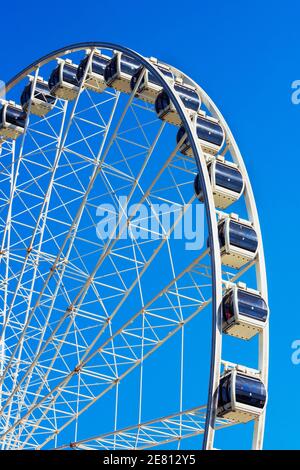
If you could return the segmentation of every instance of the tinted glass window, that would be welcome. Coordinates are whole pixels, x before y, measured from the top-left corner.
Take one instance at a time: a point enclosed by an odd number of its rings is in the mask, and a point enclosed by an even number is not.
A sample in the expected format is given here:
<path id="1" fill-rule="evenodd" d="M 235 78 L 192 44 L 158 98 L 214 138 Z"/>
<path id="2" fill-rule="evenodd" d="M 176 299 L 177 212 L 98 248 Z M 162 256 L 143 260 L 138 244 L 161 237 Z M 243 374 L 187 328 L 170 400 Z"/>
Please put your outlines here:
<path id="1" fill-rule="evenodd" d="M 167 78 L 173 78 L 173 74 L 168 70 L 162 67 L 160 67 L 158 66 L 159 71 Z M 149 79 L 148 77 L 149 82 L 159 86 L 161 86 L 160 82 L 159 81 L 153 74 L 149 72 Z"/>
<path id="2" fill-rule="evenodd" d="M 219 388 L 218 407 L 222 407 L 226 405 L 231 402 L 231 384 L 230 375 L 228 378 L 228 376 L 222 379 L 221 379 Z"/>
<path id="3" fill-rule="evenodd" d="M 120 66 L 121 72 L 132 76 L 135 72 L 140 66 L 140 64 L 134 59 L 124 54 L 122 54 L 120 62 Z"/>
<path id="4" fill-rule="evenodd" d="M 94 56 L 92 62 L 92 72 L 100 75 L 103 76 L 104 74 L 105 67 L 106 67 L 109 61 L 109 59 L 104 58 L 106 57 Z"/>
<path id="5" fill-rule="evenodd" d="M 88 60 L 88 56 L 81 61 L 77 70 L 77 80 L 80 81 L 84 75 L 85 70 L 87 65 Z"/>
<path id="6" fill-rule="evenodd" d="M 176 137 L 177 145 L 182 138 L 185 133 L 186 135 L 186 132 L 184 126 L 181 126 L 178 131 Z"/>
<path id="7" fill-rule="evenodd" d="M 222 305 L 223 307 L 223 319 L 226 321 L 230 320 L 234 315 L 234 300 L 233 291 L 231 291 L 227 293 L 223 299 Z"/>
<path id="8" fill-rule="evenodd" d="M 50 76 L 48 84 L 49 84 L 49 88 L 52 89 L 54 87 L 59 83 L 60 78 L 59 74 L 60 76 L 59 70 L 60 72 L 60 67 L 58 66 L 57 68 L 53 70 Z"/>
<path id="9" fill-rule="evenodd" d="M 29 83 L 24 89 L 22 93 L 20 101 L 22 106 L 26 104 L 29 100 L 31 96 L 31 83 Z"/>
<path id="10" fill-rule="evenodd" d="M 217 123 L 208 121 L 208 120 L 202 118 L 198 118 L 197 121 L 197 135 L 199 139 L 203 140 L 218 146 L 222 146 L 221 145 L 223 141 L 223 135 L 224 137 L 223 129 Z"/>
<path id="11" fill-rule="evenodd" d="M 77 74 L 77 68 L 74 67 L 68 64 L 64 64 L 63 69 L 63 81 L 74 85 L 78 85 Z"/>
<path id="12" fill-rule="evenodd" d="M 266 393 L 264 385 L 258 380 L 238 375 L 236 377 L 236 383 L 235 387 L 236 395 L 236 401 L 244 404 L 253 406 L 259 408 L 263 408 L 266 400 Z"/>
<path id="13" fill-rule="evenodd" d="M 179 95 L 185 107 L 194 111 L 198 111 L 200 107 L 200 100 L 195 90 L 188 88 L 181 85 L 175 84 L 174 87 L 175 90 Z"/>
<path id="14" fill-rule="evenodd" d="M 133 90 L 143 70 L 143 67 L 140 67 L 134 74 L 132 78 L 130 83 L 131 87 L 132 91 Z M 145 78 L 143 77 L 140 83 L 138 88 L 138 92 L 142 90 L 145 80 Z M 150 72 L 145 72 L 148 73 Z"/>
<path id="15" fill-rule="evenodd" d="M 151 72 L 147 70 L 145 74 L 148 74 L 148 83 L 150 84 L 154 84 L 158 86 L 161 86 L 159 81 Z M 145 67 L 139 67 L 138 71 L 136 72 L 135 73 L 131 81 L 131 89 L 133 89 L 136 82 L 141 73 L 144 68 Z M 164 68 L 160 67 L 157 68 L 167 77 L 170 78 L 174 75 L 171 72 Z M 141 81 L 141 90 L 143 85 L 145 80 L 144 81 L 144 77 Z"/>
<path id="16" fill-rule="evenodd" d="M 197 174 L 194 181 L 194 187 L 195 193 L 199 199 L 203 200 L 203 195 L 202 191 L 200 178 L 199 174 Z"/>
<path id="17" fill-rule="evenodd" d="M 267 318 L 268 312 L 267 306 L 264 300 L 260 297 L 239 289 L 238 292 L 238 303 L 239 313 L 242 315 L 263 321 L 265 322 Z"/>
<path id="18" fill-rule="evenodd" d="M 0 112 L 0 125 L 3 124 L 3 115 L 4 109 L 5 108 L 1 107 Z"/>
<path id="19" fill-rule="evenodd" d="M 155 102 L 155 108 L 157 113 L 159 113 L 164 110 L 168 107 L 170 103 L 170 99 L 167 93 L 165 92 L 161 92 L 158 96 Z"/>
<path id="20" fill-rule="evenodd" d="M 150 72 L 148 72 L 148 82 L 152 84 L 159 85 L 160 85 L 159 82 L 159 80 Z"/>
<path id="21" fill-rule="evenodd" d="M 235 168 L 222 164 L 216 162 L 215 169 L 215 177 L 216 185 L 230 190 L 240 194 L 243 188 L 243 179 L 241 174 L 239 170 Z"/>
<path id="22" fill-rule="evenodd" d="M 91 66 L 92 72 L 99 75 L 104 76 L 104 71 L 109 61 L 107 58 L 95 55 L 92 60 Z M 78 81 L 80 81 L 84 75 L 85 71 L 86 68 L 89 61 L 89 56 L 86 56 L 80 63 L 80 64 L 77 71 L 77 77 Z"/>
<path id="23" fill-rule="evenodd" d="M 230 221 L 229 232 L 230 244 L 240 248 L 255 253 L 258 245 L 257 236 L 255 231 L 252 227 L 246 226 L 237 222 Z"/>
<path id="24" fill-rule="evenodd" d="M 159 67 L 158 65 L 158 68 L 163 75 L 167 78 L 171 79 L 173 78 L 173 74 L 170 70 L 163 68 L 165 67 Z"/>
<path id="25" fill-rule="evenodd" d="M 221 223 L 220 223 L 218 227 L 218 231 L 220 247 L 223 248 L 221 247 L 225 246 L 225 223 L 223 222 Z"/>
<path id="26" fill-rule="evenodd" d="M 16 126 L 22 127 L 24 128 L 25 127 L 26 115 L 27 114 L 22 111 L 11 107 L 7 107 L 6 114 L 6 120 L 7 122 Z"/>
<path id="27" fill-rule="evenodd" d="M 36 84 L 34 96 L 37 99 L 41 101 L 49 103 L 54 104 L 56 100 L 55 97 L 51 96 L 49 88 L 47 84 L 41 82 L 37 82 Z M 32 85 L 30 82 L 25 88 L 21 96 L 21 104 L 23 105 L 29 101 L 31 97 L 32 89 Z"/>
<path id="28" fill-rule="evenodd" d="M 116 54 L 109 62 L 104 71 L 104 76 L 105 80 L 109 82 L 116 74 L 117 72 L 117 63 L 118 57 Z"/>
<path id="29" fill-rule="evenodd" d="M 56 100 L 55 97 L 51 96 L 50 93 L 48 85 L 40 82 L 36 84 L 35 92 L 34 97 L 44 102 L 51 103 L 49 104 L 54 104 Z"/>

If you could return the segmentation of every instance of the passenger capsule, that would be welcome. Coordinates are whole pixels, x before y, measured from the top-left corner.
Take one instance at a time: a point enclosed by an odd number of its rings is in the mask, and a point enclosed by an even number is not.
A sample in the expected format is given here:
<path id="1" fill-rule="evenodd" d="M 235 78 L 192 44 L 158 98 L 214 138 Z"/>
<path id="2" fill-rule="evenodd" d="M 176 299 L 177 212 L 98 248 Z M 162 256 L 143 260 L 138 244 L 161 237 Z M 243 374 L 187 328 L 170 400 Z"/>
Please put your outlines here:
<path id="1" fill-rule="evenodd" d="M 222 147 L 224 143 L 225 138 L 225 134 L 223 129 L 218 120 L 201 112 L 196 117 L 196 133 L 203 152 L 207 154 L 214 155 L 219 152 Z M 187 136 L 180 148 L 180 152 L 186 155 L 192 156 L 192 150 L 191 145 Z M 186 132 L 184 127 L 182 125 L 178 131 L 176 139 L 178 144 Z"/>
<path id="2" fill-rule="evenodd" d="M 87 53 L 86 57 L 80 62 L 77 72 L 77 79 L 79 83 L 80 83 L 84 76 L 87 66 L 88 70 L 86 76 L 84 85 L 86 88 L 99 93 L 103 92 L 107 86 L 104 77 L 104 71 L 106 67 L 110 60 L 110 57 L 104 55 L 99 51 L 94 51 L 92 59 L 90 62 L 90 53 Z"/>
<path id="3" fill-rule="evenodd" d="M 163 89 L 158 80 L 150 71 L 141 66 L 138 69 L 133 76 L 131 80 L 131 90 L 133 90 L 143 71 L 144 71 L 144 75 L 139 84 L 136 95 L 141 100 L 154 104 L 156 99 L 158 95 Z M 156 65 L 157 69 L 163 74 L 165 79 L 171 82 L 174 78 L 173 74 L 169 67 L 161 65 Z"/>
<path id="4" fill-rule="evenodd" d="M 267 322 L 268 316 L 268 308 L 265 301 L 258 292 L 251 289 L 247 289 L 245 284 L 239 283 L 225 292 L 222 302 L 223 318 L 223 332 L 232 336 L 243 339 L 248 340 L 263 330 Z"/>
<path id="5" fill-rule="evenodd" d="M 177 126 L 181 126 L 181 119 L 172 101 L 167 92 L 168 91 L 162 90 L 158 95 L 155 101 L 155 109 L 157 114 L 159 118 Z M 201 105 L 201 101 L 199 96 L 195 88 L 186 84 L 175 82 L 174 85 L 174 89 L 179 96 L 184 106 L 188 112 L 193 113 L 197 113 L 199 110 Z"/>
<path id="6" fill-rule="evenodd" d="M 223 264 L 234 268 L 239 269 L 248 262 L 254 259 L 256 255 L 258 246 L 258 241 L 256 232 L 249 221 L 239 219 L 237 215 L 231 214 L 230 216 L 220 220 L 218 224 L 218 231 L 221 254 L 221 259 Z"/>
<path id="7" fill-rule="evenodd" d="M 68 60 L 60 60 L 56 68 L 52 72 L 48 82 L 50 93 L 56 97 L 65 100 L 74 100 L 79 92 L 79 83 L 77 77 L 77 72 L 78 66 L 67 59 Z"/>
<path id="8" fill-rule="evenodd" d="M 233 369 L 224 373 L 220 380 L 218 396 L 218 401 L 217 416 L 220 418 L 225 418 L 236 423 L 244 423 L 258 418 L 263 413 L 267 398 L 266 388 L 261 380 L 255 376 L 248 373 L 242 373 L 235 369 Z"/>
<path id="9" fill-rule="evenodd" d="M 21 106 L 17 105 L 12 101 L 1 100 L 0 117 L 0 141 L 3 141 L 7 139 L 17 139 L 20 135 L 24 134 L 27 115 L 22 109 Z"/>
<path id="10" fill-rule="evenodd" d="M 31 101 L 30 111 L 34 114 L 40 116 L 44 116 L 54 108 L 56 102 L 56 98 L 50 94 L 48 83 L 39 77 L 36 83 L 35 88 L 33 94 L 32 94 L 34 83 L 33 79 L 31 78 L 29 83 L 25 87 L 23 91 L 20 99 L 23 111 L 27 112 Z"/>
<path id="11" fill-rule="evenodd" d="M 112 59 L 108 63 L 105 69 L 104 73 L 104 77 L 107 85 L 116 89 L 122 92 L 131 93 L 131 80 L 136 71 L 140 67 L 140 63 L 134 58 L 120 52 L 116 52 Z"/>
<path id="12" fill-rule="evenodd" d="M 231 162 L 225 161 L 224 157 L 218 156 L 217 158 L 208 160 L 208 171 L 215 203 L 216 207 L 219 208 L 224 209 L 239 199 L 243 192 L 244 188 L 244 181 L 241 173 L 237 166 Z M 195 193 L 199 200 L 203 202 L 204 198 L 199 175 L 198 173 L 195 178 L 194 185 Z"/>

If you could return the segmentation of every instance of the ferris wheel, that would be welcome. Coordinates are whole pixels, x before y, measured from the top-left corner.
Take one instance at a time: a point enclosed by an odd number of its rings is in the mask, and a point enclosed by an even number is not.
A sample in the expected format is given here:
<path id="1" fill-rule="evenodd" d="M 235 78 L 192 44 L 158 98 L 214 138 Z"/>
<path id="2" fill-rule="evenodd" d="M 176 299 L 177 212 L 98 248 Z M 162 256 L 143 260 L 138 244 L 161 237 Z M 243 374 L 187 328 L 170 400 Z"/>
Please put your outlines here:
<path id="1" fill-rule="evenodd" d="M 268 362 L 268 302 L 263 246 L 255 201 L 243 159 L 226 121 L 205 91 L 183 72 L 155 58 L 146 58 L 127 48 L 107 43 L 85 43 L 70 46 L 53 52 L 30 65 L 7 84 L 0 111 L 0 264 L 1 327 L 0 332 L 0 429 L 2 449 L 114 449 L 245 448 L 262 449 L 267 398 Z"/>

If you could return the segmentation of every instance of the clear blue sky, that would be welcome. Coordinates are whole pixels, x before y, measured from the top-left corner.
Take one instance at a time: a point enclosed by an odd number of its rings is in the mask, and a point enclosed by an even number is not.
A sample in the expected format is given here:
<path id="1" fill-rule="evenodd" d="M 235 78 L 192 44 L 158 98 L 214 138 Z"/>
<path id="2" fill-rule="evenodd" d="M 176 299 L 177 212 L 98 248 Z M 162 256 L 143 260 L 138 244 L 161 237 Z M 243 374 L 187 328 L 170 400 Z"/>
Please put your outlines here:
<path id="1" fill-rule="evenodd" d="M 271 311 L 270 398 L 265 448 L 300 448 L 298 424 L 300 416 L 299 399 L 300 367 L 291 363 L 291 343 L 300 337 L 300 312 L 297 297 L 299 290 L 299 252 L 298 248 L 299 220 L 298 208 L 299 194 L 298 172 L 300 168 L 300 105 L 296 106 L 291 104 L 291 83 L 300 77 L 300 31 L 299 26 L 300 4 L 296 1 L 277 2 L 252 0 L 248 2 L 216 0 L 209 2 L 200 0 L 176 1 L 125 2 L 120 0 L 84 2 L 77 1 L 23 2 L 17 0 L 1 5 L 0 79 L 6 80 L 35 59 L 52 50 L 70 43 L 95 40 L 111 41 L 128 46 L 145 55 L 154 55 L 178 67 L 194 78 L 211 96 L 221 109 L 237 140 L 245 159 L 253 185 L 260 215 L 267 262 Z"/>

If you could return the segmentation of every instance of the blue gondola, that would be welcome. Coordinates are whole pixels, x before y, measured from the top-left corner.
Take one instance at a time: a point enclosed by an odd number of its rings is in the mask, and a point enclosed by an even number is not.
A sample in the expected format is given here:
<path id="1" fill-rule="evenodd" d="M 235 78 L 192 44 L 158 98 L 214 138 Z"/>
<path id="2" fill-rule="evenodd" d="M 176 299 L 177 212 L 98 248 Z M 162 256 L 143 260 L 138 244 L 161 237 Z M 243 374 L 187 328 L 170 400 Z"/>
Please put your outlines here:
<path id="1" fill-rule="evenodd" d="M 139 79 L 142 72 L 144 71 L 144 75 L 140 82 L 136 95 L 137 97 L 146 102 L 154 104 L 157 97 L 163 88 L 160 84 L 158 79 L 148 70 L 142 66 L 137 69 L 131 80 L 131 90 L 133 90 L 136 84 Z M 165 79 L 171 82 L 174 80 L 174 76 L 172 72 L 168 66 L 163 65 L 159 65 L 155 62 L 157 69 L 163 74 Z"/>
<path id="2" fill-rule="evenodd" d="M 140 63 L 134 58 L 120 52 L 116 52 L 112 59 L 109 62 L 105 69 L 104 73 L 104 77 L 107 85 L 116 89 L 122 92 L 131 93 L 131 85 L 130 85 L 132 77 L 140 66 Z"/>
<path id="3" fill-rule="evenodd" d="M 181 119 L 175 108 L 173 103 L 166 90 L 162 90 L 157 97 L 155 103 L 155 109 L 157 114 L 159 118 L 177 126 L 181 126 Z M 176 81 L 174 84 L 174 90 L 179 96 L 184 106 L 188 112 L 193 113 L 197 113 L 200 109 L 201 104 L 201 100 L 195 88 L 189 85 L 180 83 Z"/>
<path id="4" fill-rule="evenodd" d="M 49 90 L 48 83 L 44 81 L 40 78 L 37 79 L 33 95 L 32 94 L 32 90 L 34 83 L 33 79 L 26 85 L 23 91 L 20 99 L 23 111 L 27 112 L 30 104 L 31 96 L 32 98 L 31 105 L 30 109 L 33 114 L 40 116 L 44 116 L 50 111 L 54 108 L 56 102 L 56 98 L 51 95 Z"/>
<path id="5" fill-rule="evenodd" d="M 239 199 L 243 192 L 244 188 L 244 181 L 241 173 L 237 166 L 231 162 L 225 161 L 224 157 L 220 156 L 216 158 L 208 160 L 208 170 L 210 178 L 212 190 L 216 207 L 224 209 Z M 194 185 L 195 193 L 199 200 L 203 202 L 203 194 L 201 186 L 199 174 L 197 174 L 195 178 Z"/>
<path id="6" fill-rule="evenodd" d="M 218 120 L 201 112 L 196 117 L 196 133 L 203 152 L 206 154 L 214 155 L 219 152 L 222 147 L 224 143 L 225 138 L 225 134 L 223 129 Z M 186 155 L 192 156 L 192 148 L 187 137 L 183 142 L 180 148 L 180 152 Z M 184 126 L 181 126 L 178 131 L 176 139 L 178 144 L 186 132 Z"/>
<path id="7" fill-rule="evenodd" d="M 51 94 L 58 98 L 65 100 L 74 100 L 79 92 L 79 83 L 77 77 L 77 72 L 78 66 L 67 59 L 68 60 L 60 60 L 56 68 L 52 72 L 49 79 L 48 83 Z"/>
<path id="8" fill-rule="evenodd" d="M 238 283 L 237 285 L 228 289 L 223 298 L 222 304 L 223 316 L 223 332 L 235 337 L 247 340 L 251 338 L 264 329 L 268 319 L 268 308 L 265 301 L 258 292 L 251 289 L 247 289 L 246 285 L 242 283 Z"/>
<path id="9" fill-rule="evenodd" d="M 96 92 L 100 93 L 104 91 L 107 86 L 104 77 L 104 71 L 111 58 L 103 54 L 99 51 L 94 51 L 92 59 L 90 62 L 90 52 L 88 52 L 86 56 L 80 63 L 77 72 L 77 77 L 79 84 L 84 76 L 87 67 L 88 65 L 88 70 L 86 76 L 84 86 L 89 89 Z"/>
<path id="10" fill-rule="evenodd" d="M 27 117 L 26 113 L 22 110 L 21 106 L 17 105 L 12 101 L 1 100 L 0 119 L 0 141 L 8 139 L 12 139 L 14 140 L 25 132 L 26 119 Z"/>
<path id="11" fill-rule="evenodd" d="M 224 219 L 221 219 L 218 224 L 218 231 L 221 254 L 221 259 L 223 264 L 238 269 L 240 268 L 248 262 L 253 260 L 256 256 L 258 245 L 257 235 L 252 225 L 249 221 L 239 219 L 237 215 L 232 214 Z"/>
<path id="12" fill-rule="evenodd" d="M 262 413 L 266 404 L 267 398 L 266 388 L 261 380 L 253 374 L 239 371 L 239 367 L 238 367 L 224 373 L 220 380 L 218 398 L 217 416 L 221 418 L 225 418 L 236 423 L 245 423 L 258 418 Z"/>

